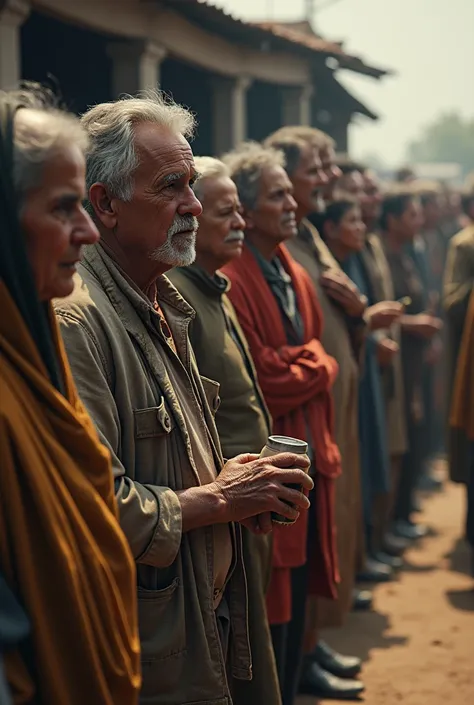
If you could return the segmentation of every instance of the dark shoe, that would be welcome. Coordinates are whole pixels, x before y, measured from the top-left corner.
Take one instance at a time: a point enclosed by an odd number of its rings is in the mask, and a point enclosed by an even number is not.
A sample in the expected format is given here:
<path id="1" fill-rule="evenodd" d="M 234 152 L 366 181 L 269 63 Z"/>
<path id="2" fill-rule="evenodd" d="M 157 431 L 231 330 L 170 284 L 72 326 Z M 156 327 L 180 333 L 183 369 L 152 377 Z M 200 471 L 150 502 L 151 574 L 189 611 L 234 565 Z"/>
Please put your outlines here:
<path id="1" fill-rule="evenodd" d="M 404 553 L 405 549 L 406 551 L 410 545 L 410 541 L 407 540 L 393 534 L 394 533 L 389 533 L 384 536 L 383 548 L 384 552 L 392 555 L 399 556 Z"/>
<path id="2" fill-rule="evenodd" d="M 377 583 L 390 581 L 393 577 L 393 571 L 390 567 L 371 558 L 367 558 L 364 567 L 360 573 L 356 577 L 356 581 L 364 583 Z"/>
<path id="3" fill-rule="evenodd" d="M 335 651 L 323 640 L 319 640 L 310 657 L 312 661 L 314 661 L 326 671 L 335 676 L 342 678 L 352 678 L 360 672 L 362 667 L 362 660 L 353 656 L 347 656 L 340 654 Z"/>
<path id="4" fill-rule="evenodd" d="M 390 555 L 382 551 L 380 551 L 373 555 L 373 558 L 377 561 L 383 564 L 387 565 L 394 570 L 399 570 L 404 566 L 403 560 L 399 557 Z"/>
<path id="5" fill-rule="evenodd" d="M 425 537 L 428 533 L 428 528 L 424 525 L 420 524 L 416 524 L 403 520 L 397 520 L 394 525 L 394 531 L 395 535 L 406 539 L 410 541 L 415 541 Z"/>
<path id="6" fill-rule="evenodd" d="M 355 589 L 353 592 L 353 600 L 352 611 L 368 611 L 372 609 L 373 603 L 373 593 L 369 590 L 361 590 Z"/>
<path id="7" fill-rule="evenodd" d="M 350 700 L 358 698 L 365 691 L 365 686 L 360 681 L 354 680 L 344 680 L 333 675 L 321 668 L 318 664 L 313 661 L 309 661 L 303 668 L 302 676 L 300 683 L 299 691 L 301 694 L 312 695 L 321 698 L 327 698 L 339 700 L 344 699 Z"/>

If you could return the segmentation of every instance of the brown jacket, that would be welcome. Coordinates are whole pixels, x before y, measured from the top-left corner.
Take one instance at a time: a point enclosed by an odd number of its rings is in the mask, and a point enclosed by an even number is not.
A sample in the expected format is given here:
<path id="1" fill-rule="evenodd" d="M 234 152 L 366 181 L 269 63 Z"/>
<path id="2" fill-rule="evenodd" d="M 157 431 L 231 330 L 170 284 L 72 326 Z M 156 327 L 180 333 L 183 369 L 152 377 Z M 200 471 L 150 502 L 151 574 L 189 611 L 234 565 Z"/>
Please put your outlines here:
<path id="1" fill-rule="evenodd" d="M 216 624 L 213 600 L 215 527 L 207 527 L 183 534 L 181 528 L 181 508 L 175 491 L 201 484 L 201 476 L 213 477 L 223 462 L 212 410 L 218 406 L 218 384 L 200 377 L 187 334 L 194 313 L 164 276 L 158 279 L 158 299 L 172 333 L 179 357 L 171 353 L 159 325 L 159 317 L 149 302 L 111 260 L 99 244 L 86 249 L 73 294 L 55 306 L 78 390 L 97 427 L 101 438 L 111 451 L 121 521 L 137 563 L 139 623 L 142 651 L 143 686 L 141 698 L 148 705 L 184 705 L 198 702 L 203 705 L 227 705 L 231 702 Z M 234 677 L 246 679 L 252 677 L 247 630 L 245 576 L 241 559 L 241 534 L 228 527 L 234 539 L 234 569 L 226 591 L 232 619 L 231 672 Z M 192 451 L 200 440 L 192 435 L 205 434 L 215 457 L 207 468 L 196 467 Z M 175 393 L 176 378 L 189 392 L 178 399 Z M 172 385 L 168 372 L 170 361 L 176 374 Z"/>
<path id="2" fill-rule="evenodd" d="M 446 357 L 448 384 L 448 410 L 451 406 L 450 401 L 453 388 L 458 358 L 470 297 L 474 287 L 474 225 L 470 225 L 452 238 L 448 253 L 444 280 L 443 301 L 446 314 L 446 329 L 445 333 L 446 347 Z M 456 482 L 467 482 L 469 470 L 469 457 L 470 447 L 468 439 L 460 429 L 451 427 L 448 433 L 448 455 L 451 479 Z"/>
<path id="3" fill-rule="evenodd" d="M 390 455 L 402 455 L 407 452 L 408 447 L 407 432 L 405 416 L 403 381 L 401 355 L 397 354 L 390 367 L 382 368 L 382 376 L 387 417 L 387 434 Z M 366 246 L 362 253 L 362 257 L 372 288 L 375 301 L 394 301 L 394 290 L 390 268 L 379 236 L 373 233 L 368 235 Z M 391 330 L 384 332 L 400 345 L 400 330 L 399 326 L 394 325 Z"/>

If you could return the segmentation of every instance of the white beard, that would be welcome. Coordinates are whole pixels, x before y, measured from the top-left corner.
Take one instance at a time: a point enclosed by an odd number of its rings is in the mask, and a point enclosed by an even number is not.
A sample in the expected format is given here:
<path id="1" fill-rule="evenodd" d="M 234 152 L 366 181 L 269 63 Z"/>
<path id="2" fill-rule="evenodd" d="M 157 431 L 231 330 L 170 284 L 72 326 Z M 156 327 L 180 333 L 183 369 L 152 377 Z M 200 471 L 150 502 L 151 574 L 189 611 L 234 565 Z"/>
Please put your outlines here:
<path id="1" fill-rule="evenodd" d="M 166 241 L 152 252 L 151 256 L 154 260 L 159 261 L 172 267 L 180 267 L 188 266 L 194 262 L 196 255 L 196 234 L 198 227 L 198 222 L 196 218 L 192 216 L 184 216 L 176 215 L 174 220 L 168 231 Z M 192 232 L 189 228 L 193 228 Z"/>

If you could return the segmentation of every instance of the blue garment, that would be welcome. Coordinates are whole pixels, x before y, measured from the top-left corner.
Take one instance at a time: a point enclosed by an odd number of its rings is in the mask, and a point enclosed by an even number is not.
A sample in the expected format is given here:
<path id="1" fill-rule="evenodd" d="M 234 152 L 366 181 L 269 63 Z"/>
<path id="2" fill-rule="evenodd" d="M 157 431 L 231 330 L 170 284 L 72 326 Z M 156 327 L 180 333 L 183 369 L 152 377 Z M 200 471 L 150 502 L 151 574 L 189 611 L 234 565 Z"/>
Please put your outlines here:
<path id="1" fill-rule="evenodd" d="M 372 507 L 374 497 L 378 494 L 390 492 L 390 475 L 385 408 L 381 375 L 376 353 L 376 341 L 373 335 L 369 334 L 366 341 L 364 365 L 359 384 L 359 427 L 360 453 L 364 518 L 367 527 L 372 526 Z M 374 297 L 366 271 L 362 261 L 358 254 L 354 254 L 342 263 L 342 267 L 345 272 L 367 298 L 370 306 L 374 303 Z"/>
<path id="2" fill-rule="evenodd" d="M 10 589 L 1 573 L 0 574 L 0 705 L 11 705 L 12 701 L 3 666 L 3 655 L 5 651 L 15 648 L 19 643 L 25 639 L 29 631 L 29 623 L 22 609 Z"/>

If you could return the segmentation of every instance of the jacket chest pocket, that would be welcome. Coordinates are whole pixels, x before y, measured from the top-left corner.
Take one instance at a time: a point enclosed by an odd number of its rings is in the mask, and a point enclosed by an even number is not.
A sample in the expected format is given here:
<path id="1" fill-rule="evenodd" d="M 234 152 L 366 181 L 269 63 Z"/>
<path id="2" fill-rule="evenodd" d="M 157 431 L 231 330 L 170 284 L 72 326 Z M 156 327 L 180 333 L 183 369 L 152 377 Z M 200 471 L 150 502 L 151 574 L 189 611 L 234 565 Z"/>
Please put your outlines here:
<path id="1" fill-rule="evenodd" d="M 167 409 L 165 403 L 164 397 L 162 397 L 160 403 L 157 407 L 152 407 L 144 409 L 138 409 L 134 410 L 135 435 L 136 440 L 143 439 L 148 439 L 156 437 L 169 435 L 175 427 L 174 419 Z"/>
<path id="2" fill-rule="evenodd" d="M 213 416 L 215 416 L 219 408 L 221 401 L 219 393 L 220 391 L 220 384 L 215 381 L 203 376 L 200 376 L 201 381 L 207 402 Z"/>

